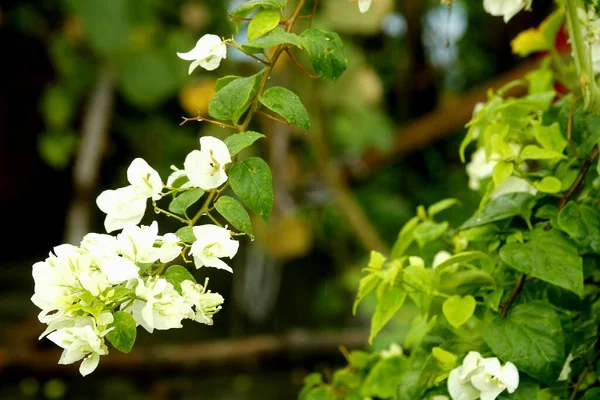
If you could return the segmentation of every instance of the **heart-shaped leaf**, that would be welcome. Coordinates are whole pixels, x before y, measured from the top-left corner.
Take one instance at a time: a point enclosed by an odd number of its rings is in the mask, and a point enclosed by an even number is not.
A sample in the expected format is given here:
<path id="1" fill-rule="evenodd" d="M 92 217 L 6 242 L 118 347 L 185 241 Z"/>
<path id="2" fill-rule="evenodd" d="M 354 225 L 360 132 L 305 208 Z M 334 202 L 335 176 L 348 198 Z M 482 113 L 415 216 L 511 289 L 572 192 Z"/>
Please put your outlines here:
<path id="1" fill-rule="evenodd" d="M 476 302 L 473 296 L 468 296 L 462 297 L 458 295 L 450 296 L 443 304 L 442 309 L 444 315 L 448 321 L 453 327 L 458 328 L 462 325 L 467 322 L 474 312 L 476 307 Z"/>

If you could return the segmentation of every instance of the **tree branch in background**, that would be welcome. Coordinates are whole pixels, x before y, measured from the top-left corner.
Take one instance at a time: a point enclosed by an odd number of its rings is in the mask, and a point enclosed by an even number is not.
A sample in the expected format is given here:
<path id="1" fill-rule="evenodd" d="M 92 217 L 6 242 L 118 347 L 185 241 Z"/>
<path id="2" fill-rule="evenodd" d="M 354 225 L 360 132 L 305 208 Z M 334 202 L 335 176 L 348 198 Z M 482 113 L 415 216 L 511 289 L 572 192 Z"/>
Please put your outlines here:
<path id="1" fill-rule="evenodd" d="M 73 172 L 73 185 L 74 193 L 67 212 L 65 232 L 65 243 L 78 244 L 86 233 L 91 232 L 92 193 L 97 184 L 106 138 L 108 134 L 110 118 L 113 105 L 115 86 L 114 77 L 110 67 L 106 66 L 100 70 L 98 82 L 90 96 L 86 111 L 83 117 L 81 140 L 74 165 Z"/>
<path id="2" fill-rule="evenodd" d="M 471 118 L 474 107 L 479 102 L 487 100 L 487 93 L 490 88 L 497 89 L 512 81 L 519 79 L 537 67 L 540 61 L 533 59 L 523 63 L 499 76 L 446 103 L 439 105 L 435 110 L 420 117 L 410 121 L 397 129 L 394 140 L 390 150 L 386 152 L 370 151 L 363 154 L 360 164 L 355 168 L 346 168 L 347 174 L 360 178 L 366 177 L 371 172 L 396 160 L 400 156 L 416 151 L 462 128 Z M 526 88 L 522 87 L 516 87 L 510 91 L 510 95 L 517 96 L 523 94 Z"/>
<path id="3" fill-rule="evenodd" d="M 326 355 L 337 355 L 339 345 L 352 349 L 364 347 L 368 334 L 363 330 L 351 330 L 328 333 L 319 333 L 300 330 L 296 330 L 283 335 L 260 335 L 237 339 L 227 339 L 176 345 L 160 345 L 136 348 L 127 355 L 114 350 L 102 360 L 100 371 L 138 371 L 151 368 L 170 368 L 178 370 L 195 367 L 224 367 L 257 365 L 274 358 L 284 358 L 294 362 L 316 356 L 322 359 Z M 55 373 L 67 370 L 77 375 L 77 366 L 71 365 L 68 369 L 55 363 L 61 350 L 41 351 L 37 352 L 22 346 L 0 347 L 0 371 L 16 368 L 22 368 L 39 373 Z"/>

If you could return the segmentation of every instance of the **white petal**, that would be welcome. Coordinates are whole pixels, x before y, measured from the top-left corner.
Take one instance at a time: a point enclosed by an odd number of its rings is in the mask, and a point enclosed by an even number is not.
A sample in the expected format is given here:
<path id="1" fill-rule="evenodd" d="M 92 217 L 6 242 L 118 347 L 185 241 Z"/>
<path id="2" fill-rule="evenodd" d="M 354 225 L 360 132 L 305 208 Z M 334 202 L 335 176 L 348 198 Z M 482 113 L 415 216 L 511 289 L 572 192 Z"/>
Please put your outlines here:
<path id="1" fill-rule="evenodd" d="M 448 390 L 452 400 L 475 400 L 479 398 L 480 392 L 473 387 L 469 382 L 462 382 L 460 377 L 464 374 L 461 366 L 452 370 L 449 375 L 447 382 Z"/>
<path id="2" fill-rule="evenodd" d="M 125 228 L 129 226 L 136 225 L 140 223 L 144 215 L 145 211 L 126 219 L 119 219 L 109 215 L 105 218 L 104 224 L 105 228 L 108 233 Z"/>
<path id="3" fill-rule="evenodd" d="M 216 268 L 219 269 L 225 270 L 231 273 L 233 273 L 233 269 L 229 266 L 223 261 L 218 258 L 214 257 L 202 257 L 201 255 L 200 259 L 203 266 Z M 195 259 L 197 258 L 196 256 Z"/>
<path id="4" fill-rule="evenodd" d="M 229 149 L 225 143 L 221 140 L 215 137 L 209 136 L 205 136 L 200 138 L 200 146 L 202 152 L 210 152 L 217 162 L 223 166 L 231 162 L 231 157 Z"/>
<path id="5" fill-rule="evenodd" d="M 192 186 L 201 188 L 204 190 L 209 190 L 218 187 L 221 183 L 220 182 L 221 178 L 215 173 L 215 168 L 210 164 L 214 163 L 209 154 L 198 150 L 194 150 L 187 155 L 184 164 L 184 168 Z"/>
<path id="6" fill-rule="evenodd" d="M 188 69 L 188 74 L 191 75 L 194 70 L 200 65 L 203 59 L 199 59 L 194 61 L 190 64 L 190 65 Z"/>
<path id="7" fill-rule="evenodd" d="M 127 169 L 127 178 L 131 185 L 139 189 L 140 193 L 144 193 L 146 197 L 160 198 L 159 195 L 162 189 L 163 185 L 162 181 L 157 171 L 152 168 L 143 158 L 135 158 Z"/>
<path id="8" fill-rule="evenodd" d="M 501 376 L 497 376 L 507 388 L 509 393 L 513 393 L 517 388 L 519 384 L 519 374 L 517 369 L 515 365 L 511 362 L 507 362 L 502 368 Z"/>
<path id="9" fill-rule="evenodd" d="M 83 377 L 88 375 L 96 369 L 99 363 L 100 357 L 97 353 L 93 353 L 92 354 L 84 359 L 81 364 L 79 370 L 79 371 Z"/>

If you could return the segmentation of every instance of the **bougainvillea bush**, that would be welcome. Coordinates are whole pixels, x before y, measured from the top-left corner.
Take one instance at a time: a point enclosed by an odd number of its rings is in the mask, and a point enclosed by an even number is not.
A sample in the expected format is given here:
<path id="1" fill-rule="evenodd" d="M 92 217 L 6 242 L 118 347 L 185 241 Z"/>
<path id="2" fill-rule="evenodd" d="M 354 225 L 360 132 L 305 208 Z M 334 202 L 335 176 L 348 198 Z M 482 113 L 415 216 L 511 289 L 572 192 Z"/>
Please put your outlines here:
<path id="1" fill-rule="evenodd" d="M 380 352 L 344 351 L 349 365 L 326 376 L 316 372 L 306 377 L 300 399 L 449 399 L 456 400 L 598 398 L 600 281 L 597 259 L 600 252 L 600 233 L 598 143 L 600 139 L 600 91 L 595 77 L 600 70 L 600 5 L 593 1 L 563 0 L 540 26 L 521 33 L 512 43 L 514 52 L 522 56 L 536 53 L 540 58 L 538 69 L 500 89 L 488 93 L 487 101 L 477 105 L 459 150 L 469 176 L 468 189 L 481 192 L 480 206 L 458 227 L 440 218 L 444 211 L 461 206 L 454 198 L 417 208 L 416 215 L 401 229 L 389 255 L 373 251 L 358 288 L 354 313 L 366 296 L 377 297 L 371 323 L 370 342 L 404 307 L 419 310 L 408 323 L 405 341 Z M 260 157 L 240 158 L 240 152 L 265 136 L 251 129 L 254 117 L 260 113 L 280 123 L 294 125 L 310 134 L 310 118 L 300 98 L 287 88 L 271 85 L 269 78 L 283 52 L 296 64 L 298 73 L 336 81 L 348 65 L 339 35 L 311 26 L 317 3 L 305 4 L 305 0 L 247 0 L 228 13 L 235 27 L 247 22 L 247 44 L 205 33 L 193 49 L 180 49 L 181 68 L 215 70 L 232 50 L 253 58 L 263 67 L 250 77 L 226 76 L 219 79 L 207 114 L 183 119 L 218 125 L 232 132 L 224 141 L 206 135 L 184 160 L 173 160 L 172 171 L 157 171 L 140 158 L 133 160 L 127 172 L 128 186 L 100 193 L 95 203 L 105 215 L 105 233 L 88 233 L 78 246 L 66 244 L 54 248 L 47 259 L 34 264 L 35 293 L 31 299 L 42 311 L 38 318 L 48 326 L 42 335 L 64 349 L 59 364 L 79 362 L 81 375 L 92 373 L 111 346 L 124 353 L 133 349 L 138 325 L 148 331 L 181 328 L 184 318 L 211 326 L 225 299 L 208 289 L 208 280 L 197 279 L 205 266 L 234 272 L 226 261 L 236 255 L 240 241 L 254 238 L 249 211 L 267 220 L 274 201 L 271 170 Z M 536 6 L 529 0 L 484 0 L 482 5 L 489 14 L 508 20 Z M 140 225 L 149 207 L 154 215 L 179 221 L 182 228 L 174 232 L 160 232 L 158 222 Z M 554 41 L 560 30 L 567 30 L 571 52 L 558 53 Z M 522 86 L 527 93 L 517 99 L 509 95 L 515 86 Z M 358 0 L 359 11 L 367 13 L 372 1 Z"/>

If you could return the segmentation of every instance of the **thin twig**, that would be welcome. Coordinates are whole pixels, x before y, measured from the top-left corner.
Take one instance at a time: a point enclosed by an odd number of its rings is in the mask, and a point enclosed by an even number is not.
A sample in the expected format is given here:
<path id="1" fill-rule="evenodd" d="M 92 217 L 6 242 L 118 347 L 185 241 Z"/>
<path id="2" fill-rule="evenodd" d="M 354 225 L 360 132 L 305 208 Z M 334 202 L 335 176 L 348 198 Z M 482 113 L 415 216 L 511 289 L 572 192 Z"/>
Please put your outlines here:
<path id="1" fill-rule="evenodd" d="M 222 127 L 224 127 L 236 130 L 238 129 L 235 126 L 227 124 L 217 121 L 205 118 L 205 117 L 199 115 L 198 117 L 189 118 L 185 117 L 182 117 L 184 122 L 180 123 L 180 127 L 181 126 L 190 121 L 206 122 Z"/>
<path id="2" fill-rule="evenodd" d="M 278 118 L 260 110 L 258 110 L 257 113 L 266 117 L 277 122 L 287 125 L 289 125 L 290 124 L 286 121 Z"/>
<path id="3" fill-rule="evenodd" d="M 319 0 L 314 0 L 314 3 L 313 8 L 311 12 L 310 17 L 309 28 L 312 27 L 313 19 L 313 18 L 316 13 L 317 8 L 318 6 Z"/>
<path id="4" fill-rule="evenodd" d="M 289 48 L 284 49 L 288 55 L 296 65 L 303 73 L 309 77 L 309 78 L 316 79 L 320 78 L 319 76 L 313 75 L 308 72 L 295 57 L 291 52 Z"/>
<path id="5" fill-rule="evenodd" d="M 598 156 L 599 154 L 599 149 L 597 144 L 587 157 L 586 160 L 580 170 L 578 175 L 573 183 L 570 187 L 566 194 L 562 197 L 558 207 L 559 211 L 565 207 L 567 203 L 583 185 L 583 182 L 586 176 L 589 169 Z"/>
<path id="6" fill-rule="evenodd" d="M 567 130 L 567 136 L 569 147 L 573 153 L 576 157 L 579 157 L 579 154 L 572 141 L 572 131 L 573 115 L 575 103 L 575 101 L 573 101 L 570 108 L 569 115 Z"/>
<path id="7" fill-rule="evenodd" d="M 518 279 L 508 300 L 500 306 L 502 310 L 501 313 L 501 318 L 505 318 L 507 314 L 509 309 L 516 299 L 522 290 L 527 276 L 523 273 L 521 273 Z"/>
<path id="8" fill-rule="evenodd" d="M 254 55 L 248 52 L 240 46 L 235 43 L 232 42 L 224 41 L 225 44 L 238 50 L 250 57 L 262 63 L 267 66 L 270 66 L 271 64 L 270 62 Z"/>

